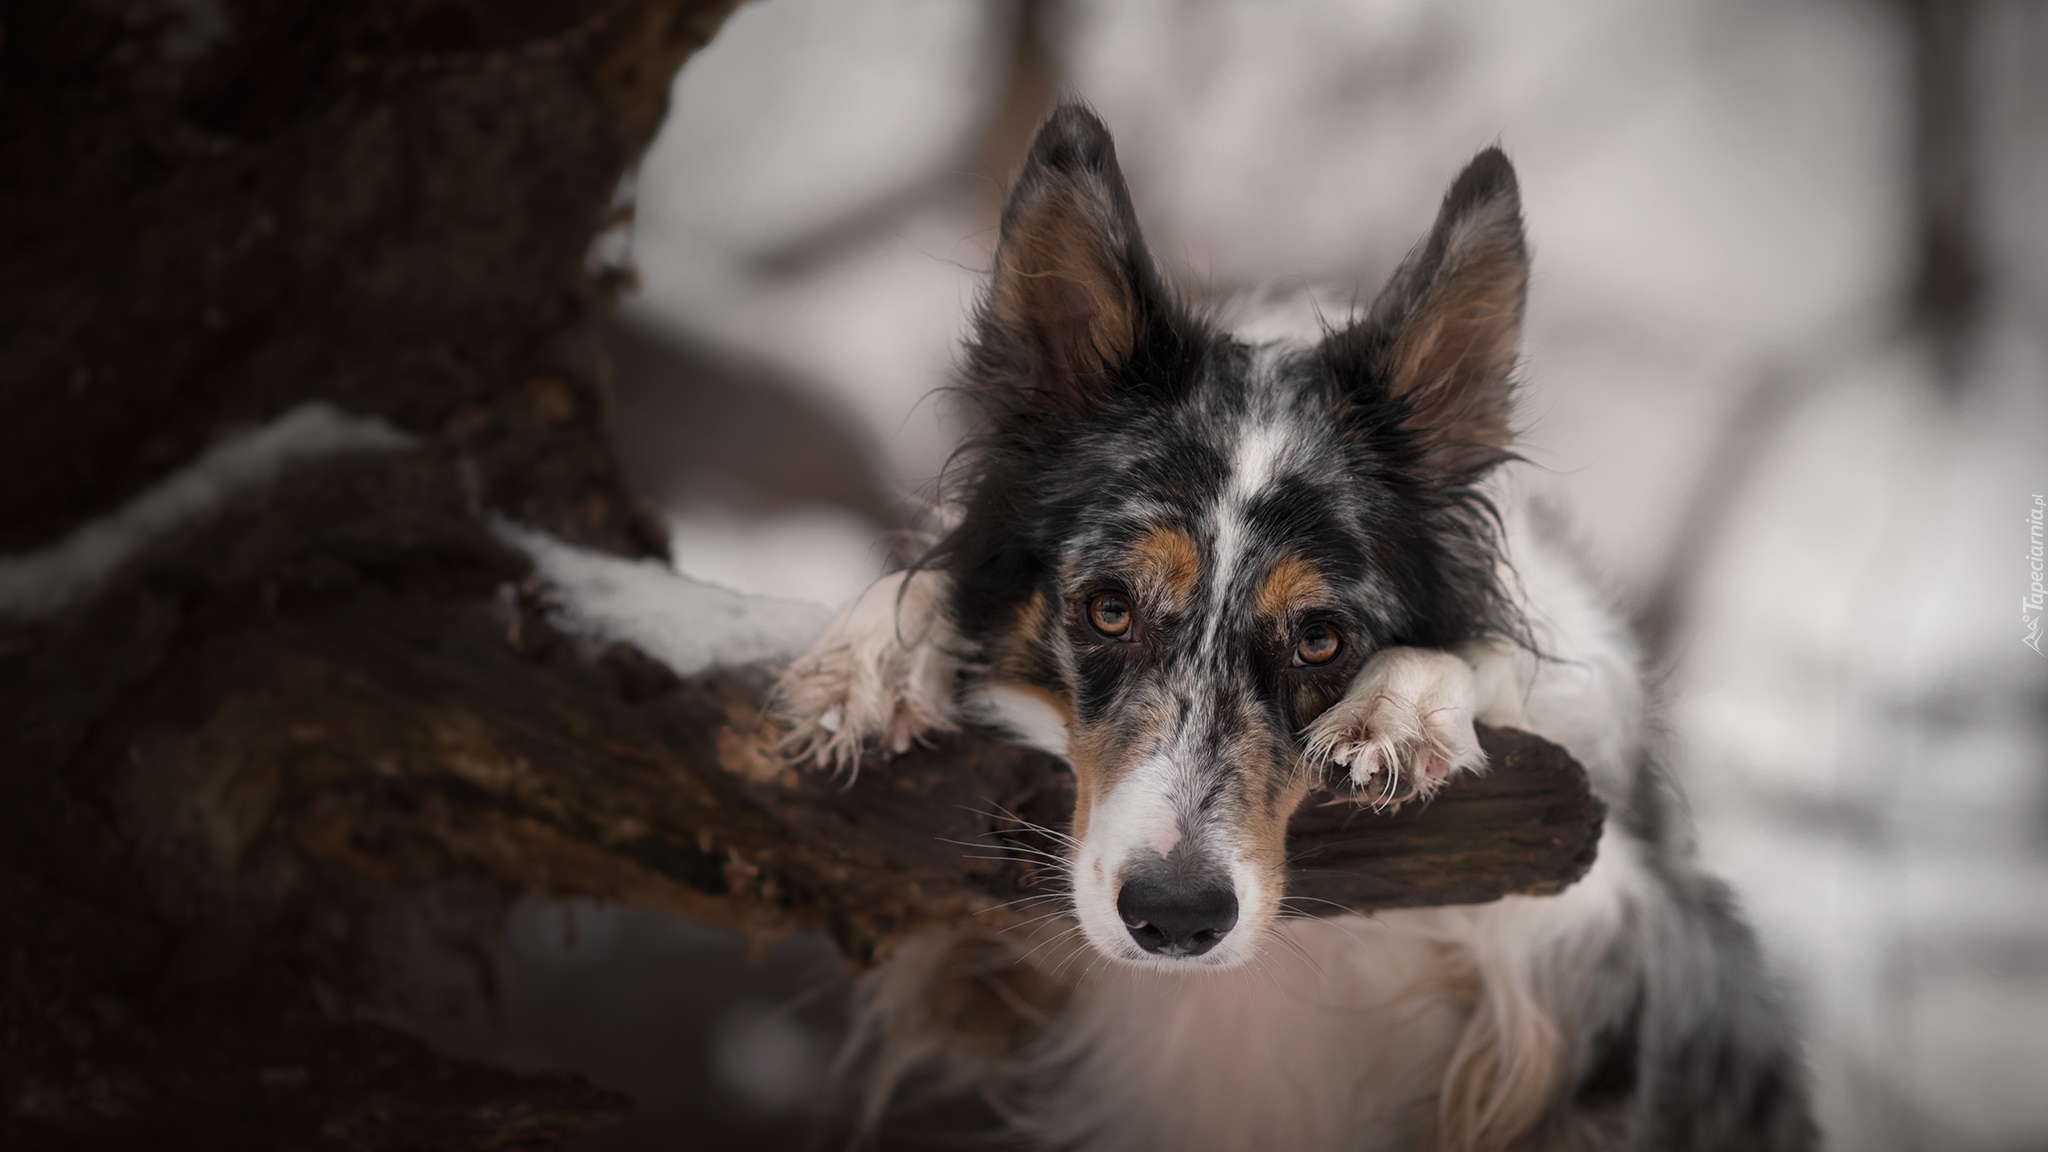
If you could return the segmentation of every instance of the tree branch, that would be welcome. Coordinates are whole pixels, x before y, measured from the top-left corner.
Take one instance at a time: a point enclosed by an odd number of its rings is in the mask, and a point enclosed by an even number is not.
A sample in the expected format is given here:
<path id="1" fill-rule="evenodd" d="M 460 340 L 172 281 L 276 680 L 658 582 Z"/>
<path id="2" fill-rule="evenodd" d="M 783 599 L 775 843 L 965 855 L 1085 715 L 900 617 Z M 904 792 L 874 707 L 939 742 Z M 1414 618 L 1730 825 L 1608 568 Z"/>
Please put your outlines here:
<path id="1" fill-rule="evenodd" d="M 332 461 L 303 472 L 154 561 L 72 626 L 99 633 L 157 615 L 137 607 L 178 587 L 183 625 L 151 679 L 175 687 L 130 711 L 115 741 L 126 763 L 108 765 L 114 810 L 143 855 L 162 904 L 192 919 L 270 921 L 318 876 L 321 888 L 377 894 L 464 876 L 509 892 L 619 899 L 751 932 L 826 929 L 854 959 L 869 963 L 909 928 L 1005 915 L 999 906 L 1048 882 L 1027 864 L 982 860 L 1003 843 L 1059 853 L 1043 828 L 1064 828 L 1072 812 L 1072 777 L 1056 759 L 972 730 L 889 760 L 868 759 L 852 787 L 783 765 L 759 710 L 769 677 L 762 667 L 719 670 L 682 680 L 634 649 L 583 642 L 551 626 L 547 590 L 467 509 L 449 461 L 431 449 L 390 458 Z M 1484 731 L 1492 771 L 1452 782 L 1430 804 L 1383 815 L 1349 804 L 1309 804 L 1292 824 L 1293 891 L 1330 910 L 1466 903 L 1562 888 L 1590 865 L 1603 810 L 1563 751 L 1523 732 Z M 116 644 L 66 643 L 69 652 L 133 648 L 130 637 Z M 388 524 L 391 508 L 407 509 L 409 526 Z M 242 565 L 221 564 L 231 541 Z"/>

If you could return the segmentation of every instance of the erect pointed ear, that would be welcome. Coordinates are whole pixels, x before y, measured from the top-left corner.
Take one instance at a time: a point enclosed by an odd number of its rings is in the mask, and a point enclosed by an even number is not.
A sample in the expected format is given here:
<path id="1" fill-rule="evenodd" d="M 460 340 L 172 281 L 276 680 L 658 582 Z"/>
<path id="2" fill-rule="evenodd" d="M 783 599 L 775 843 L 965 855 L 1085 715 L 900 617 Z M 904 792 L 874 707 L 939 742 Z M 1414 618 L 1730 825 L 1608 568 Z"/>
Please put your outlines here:
<path id="1" fill-rule="evenodd" d="M 1489 148 L 1474 158 L 1449 188 L 1431 233 L 1406 259 L 1372 306 L 1363 326 L 1373 334 L 1377 371 L 1389 394 L 1406 405 L 1405 425 L 1420 441 L 1425 466 L 1442 475 L 1469 476 L 1507 458 L 1511 439 L 1512 375 L 1519 345 L 1529 268 L 1516 176 L 1510 162 L 1498 148 Z"/>
<path id="2" fill-rule="evenodd" d="M 1132 356 L 1163 293 L 1145 247 L 1107 128 L 1078 103 L 1058 107 L 1037 133 L 1004 208 L 990 289 L 981 313 L 975 366 L 980 376 L 1014 390 L 1011 402 L 1025 409 L 1073 414 L 1085 413 Z"/>

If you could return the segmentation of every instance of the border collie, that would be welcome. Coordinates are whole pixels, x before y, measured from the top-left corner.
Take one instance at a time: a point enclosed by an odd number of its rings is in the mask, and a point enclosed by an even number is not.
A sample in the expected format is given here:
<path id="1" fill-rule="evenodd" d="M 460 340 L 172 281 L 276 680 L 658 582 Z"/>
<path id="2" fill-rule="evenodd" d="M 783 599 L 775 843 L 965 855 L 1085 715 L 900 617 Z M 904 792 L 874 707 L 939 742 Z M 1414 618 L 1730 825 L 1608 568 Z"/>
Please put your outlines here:
<path id="1" fill-rule="evenodd" d="M 986 422 L 961 455 L 967 475 L 942 541 L 916 565 L 875 583 L 781 677 L 775 700 L 794 758 L 838 771 L 964 722 L 997 722 L 1067 758 L 1078 784 L 1058 906 L 1017 939 L 968 928 L 914 939 L 867 982 L 852 1058 L 864 1070 L 869 1121 L 905 1080 L 982 1089 L 1028 1144 L 1110 1150 L 1802 1149 L 1816 1146 L 1798 1046 L 1724 887 L 1697 871 L 1684 823 L 1652 758 L 1649 691 L 1628 627 L 1598 597 L 1549 520 L 1530 511 L 1509 482 L 1513 381 L 1529 268 L 1515 173 L 1499 149 L 1482 151 L 1452 183 L 1434 225 L 1367 310 L 1343 318 L 1268 300 L 1237 308 L 1238 322 L 1193 311 L 1168 288 L 1145 248 L 1107 129 L 1084 107 L 1066 105 L 1043 125 L 1011 190 L 964 374 Z M 1412 802 L 1485 763 L 1474 721 L 1533 730 L 1572 751 L 1613 813 L 1591 873 L 1559 895 L 1318 919 L 1292 914 L 1284 888 L 1289 815 L 1325 787 L 1374 806 Z"/>

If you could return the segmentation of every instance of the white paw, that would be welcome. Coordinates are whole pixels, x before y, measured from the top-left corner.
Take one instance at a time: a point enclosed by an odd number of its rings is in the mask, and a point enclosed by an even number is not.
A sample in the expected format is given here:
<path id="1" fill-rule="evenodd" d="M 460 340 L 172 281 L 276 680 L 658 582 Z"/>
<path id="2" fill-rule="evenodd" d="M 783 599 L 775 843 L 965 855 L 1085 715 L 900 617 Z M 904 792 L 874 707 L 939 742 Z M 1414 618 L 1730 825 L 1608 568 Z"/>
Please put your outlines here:
<path id="1" fill-rule="evenodd" d="M 1456 771 L 1481 769 L 1486 762 L 1474 729 L 1476 686 L 1472 669 L 1457 657 L 1442 651 L 1395 647 L 1376 653 L 1359 673 L 1346 695 L 1309 727 L 1306 756 L 1309 764 L 1326 770 L 1331 788 L 1350 792 L 1360 802 L 1381 808 L 1429 796 Z"/>
<path id="2" fill-rule="evenodd" d="M 933 572 L 895 573 L 876 582 L 839 613 L 812 647 L 784 671 L 770 696 L 769 710 L 787 730 L 780 749 L 792 762 L 852 774 L 866 750 L 902 753 L 932 733 L 957 728 L 958 642 L 944 616 L 945 577 Z"/>

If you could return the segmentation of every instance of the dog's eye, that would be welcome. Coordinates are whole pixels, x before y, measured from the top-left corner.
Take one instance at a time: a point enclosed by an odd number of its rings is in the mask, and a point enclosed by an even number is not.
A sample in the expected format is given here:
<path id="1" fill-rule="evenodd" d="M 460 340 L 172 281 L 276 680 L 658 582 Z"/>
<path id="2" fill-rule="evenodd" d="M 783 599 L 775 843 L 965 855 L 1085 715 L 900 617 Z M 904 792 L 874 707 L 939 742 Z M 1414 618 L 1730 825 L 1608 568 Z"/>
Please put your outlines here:
<path id="1" fill-rule="evenodd" d="M 1103 592 L 1092 597 L 1087 605 L 1090 624 L 1102 636 L 1114 639 L 1123 638 L 1130 632 L 1132 624 L 1132 612 L 1128 600 L 1119 593 Z"/>
<path id="2" fill-rule="evenodd" d="M 1327 624 L 1317 623 L 1304 629 L 1296 645 L 1294 657 L 1296 664 L 1308 666 L 1327 664 L 1337 656 L 1342 648 L 1341 638 L 1335 628 Z"/>

